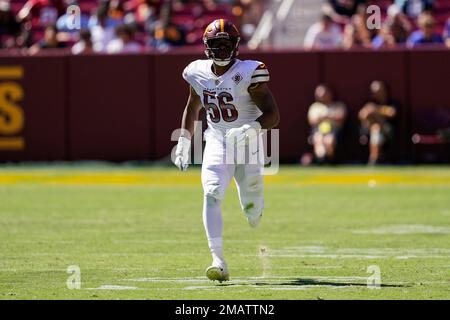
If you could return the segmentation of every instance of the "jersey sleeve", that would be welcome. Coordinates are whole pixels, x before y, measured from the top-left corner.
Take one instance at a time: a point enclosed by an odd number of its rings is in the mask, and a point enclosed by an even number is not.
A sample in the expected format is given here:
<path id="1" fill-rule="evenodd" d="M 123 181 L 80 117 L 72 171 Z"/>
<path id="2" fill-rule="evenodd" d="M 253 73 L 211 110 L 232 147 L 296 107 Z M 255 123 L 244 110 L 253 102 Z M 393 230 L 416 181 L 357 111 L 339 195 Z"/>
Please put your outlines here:
<path id="1" fill-rule="evenodd" d="M 184 80 L 190 84 L 191 84 L 192 73 L 191 68 L 192 70 L 192 63 L 191 63 L 185 67 L 182 73 L 182 76 Z"/>
<path id="2" fill-rule="evenodd" d="M 252 75 L 251 78 L 251 85 L 255 85 L 253 84 L 268 82 L 270 78 L 269 72 L 267 66 L 263 63 L 259 63 L 255 70 L 254 70 Z"/>

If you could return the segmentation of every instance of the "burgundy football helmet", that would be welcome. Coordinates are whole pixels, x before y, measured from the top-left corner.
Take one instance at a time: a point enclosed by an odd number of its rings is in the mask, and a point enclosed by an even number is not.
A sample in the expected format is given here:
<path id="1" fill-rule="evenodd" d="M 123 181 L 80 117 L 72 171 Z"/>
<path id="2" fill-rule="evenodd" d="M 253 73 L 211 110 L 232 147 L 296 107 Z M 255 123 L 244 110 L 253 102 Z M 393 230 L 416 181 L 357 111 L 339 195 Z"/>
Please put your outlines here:
<path id="1" fill-rule="evenodd" d="M 213 59 L 216 64 L 220 66 L 228 65 L 238 54 L 238 45 L 240 40 L 240 36 L 239 32 L 233 23 L 225 19 L 217 19 L 209 24 L 206 28 L 203 37 L 203 41 L 206 47 L 205 54 L 209 59 Z"/>

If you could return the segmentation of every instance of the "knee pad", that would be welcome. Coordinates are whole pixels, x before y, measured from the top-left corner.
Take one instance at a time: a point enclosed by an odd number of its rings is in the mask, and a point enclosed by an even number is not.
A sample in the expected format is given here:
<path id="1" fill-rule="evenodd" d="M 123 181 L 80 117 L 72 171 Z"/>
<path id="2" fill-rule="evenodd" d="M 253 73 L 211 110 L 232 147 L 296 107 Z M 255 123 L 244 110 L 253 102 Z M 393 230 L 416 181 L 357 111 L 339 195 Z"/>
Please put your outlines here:
<path id="1" fill-rule="evenodd" d="M 208 198 L 212 198 L 218 200 L 218 201 L 222 200 L 222 196 L 219 183 L 209 183 L 204 186 L 204 196 Z"/>
<path id="2" fill-rule="evenodd" d="M 247 191 L 252 192 L 257 192 L 262 191 L 263 187 L 263 182 L 261 177 L 260 176 L 256 176 L 256 177 L 249 178 L 246 184 L 247 184 Z"/>

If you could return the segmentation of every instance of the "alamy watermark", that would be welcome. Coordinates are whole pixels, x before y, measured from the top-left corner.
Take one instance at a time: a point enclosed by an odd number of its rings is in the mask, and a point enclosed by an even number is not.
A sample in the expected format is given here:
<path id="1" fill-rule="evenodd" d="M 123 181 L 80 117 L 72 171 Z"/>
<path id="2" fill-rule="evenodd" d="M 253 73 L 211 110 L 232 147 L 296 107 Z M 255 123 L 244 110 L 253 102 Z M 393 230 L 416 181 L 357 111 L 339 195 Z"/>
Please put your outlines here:
<path id="1" fill-rule="evenodd" d="M 259 132 L 251 128 L 246 132 L 251 138 L 244 143 L 236 145 L 237 137 L 233 137 L 233 139 L 228 139 L 223 135 L 218 135 L 212 138 L 211 144 L 221 144 L 224 149 L 224 153 L 222 158 L 223 164 L 258 164 L 263 166 L 263 175 L 274 175 L 278 173 L 279 167 L 279 129 L 272 129 L 269 131 L 264 129 Z M 203 164 L 203 142 L 206 140 L 202 131 L 202 121 L 195 121 L 194 128 L 195 126 L 194 134 L 191 138 L 192 145 L 190 158 L 188 164 Z M 180 136 L 183 132 L 183 129 L 177 129 L 172 132 L 171 141 L 177 141 Z M 175 157 L 176 146 L 172 149 L 171 156 L 172 162 L 175 163 Z"/>
<path id="2" fill-rule="evenodd" d="M 71 5 L 67 8 L 66 13 L 67 17 L 65 21 L 66 27 L 67 29 L 72 30 L 80 30 L 81 28 L 81 11 L 79 6 L 77 5 Z"/>
<path id="3" fill-rule="evenodd" d="M 68 267 L 67 268 L 66 272 L 71 275 L 67 278 L 66 283 L 66 285 L 69 290 L 72 290 L 77 289 L 77 290 L 81 289 L 81 270 L 79 266 L 77 265 L 72 265 Z"/>
<path id="4" fill-rule="evenodd" d="M 370 16 L 368 16 L 366 21 L 366 25 L 369 30 L 373 30 L 377 29 L 377 30 L 381 29 L 381 8 L 377 5 L 371 5 L 366 8 L 366 13 Z"/>
<path id="5" fill-rule="evenodd" d="M 381 275 L 381 271 L 379 266 L 377 265 L 371 265 L 367 267 L 367 273 L 371 275 L 367 278 L 367 287 L 370 289 L 381 289 L 381 280 L 382 282 Z"/>

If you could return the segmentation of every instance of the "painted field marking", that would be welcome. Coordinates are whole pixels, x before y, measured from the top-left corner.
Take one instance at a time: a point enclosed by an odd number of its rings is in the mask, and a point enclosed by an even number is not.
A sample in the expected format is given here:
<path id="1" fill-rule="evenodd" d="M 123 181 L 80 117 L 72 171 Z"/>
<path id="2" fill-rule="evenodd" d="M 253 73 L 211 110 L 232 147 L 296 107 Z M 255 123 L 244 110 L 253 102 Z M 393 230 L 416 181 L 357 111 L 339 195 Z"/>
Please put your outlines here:
<path id="1" fill-rule="evenodd" d="M 86 288 L 83 290 L 144 290 L 133 286 L 128 286 L 110 285 L 101 285 L 100 287 L 96 288 Z"/>
<path id="2" fill-rule="evenodd" d="M 394 225 L 364 230 L 356 230 L 352 233 L 359 234 L 450 234 L 450 227 L 440 226 L 425 225 L 415 224 L 405 225 Z"/>
<path id="3" fill-rule="evenodd" d="M 309 246 L 289 247 L 279 249 L 273 249 L 269 252 L 269 256 L 275 258 L 313 258 L 336 259 L 387 259 L 391 258 L 402 259 L 408 259 L 412 258 L 419 259 L 432 259 L 430 258 L 446 259 L 450 259 L 450 249 L 446 248 L 344 248 L 316 247 L 312 248 Z"/>
<path id="4" fill-rule="evenodd" d="M 61 170 L 36 170 L 32 171 L 20 170 L 0 170 L 0 184 L 28 183 L 37 184 L 78 185 L 135 185 L 158 186 L 200 186 L 200 172 L 193 171 L 181 176 L 174 170 L 148 171 L 130 171 L 113 169 L 97 170 L 73 170 L 69 169 Z M 427 172 L 414 174 L 410 173 L 368 173 L 364 171 L 358 172 L 345 172 L 333 174 L 317 172 L 312 172 L 305 177 L 298 174 L 291 175 L 287 172 L 282 171 L 276 176 L 265 176 L 265 183 L 269 185 L 278 186 L 297 185 L 363 185 L 367 186 L 394 185 L 450 185 L 450 175 Z"/>
<path id="5" fill-rule="evenodd" d="M 204 283 L 211 283 L 211 280 L 204 277 L 196 277 L 174 278 L 169 277 L 167 278 L 158 277 L 154 278 L 137 278 L 121 279 L 118 281 L 131 282 L 161 283 L 195 283 L 199 284 Z M 243 277 L 233 278 L 229 283 L 236 284 L 247 284 L 251 285 L 252 283 L 257 282 L 277 283 L 281 281 L 297 281 L 298 278 L 290 276 L 273 276 L 269 277 Z M 323 281 L 334 281 L 338 282 L 355 281 L 363 281 L 362 284 L 368 277 L 358 276 L 314 276 L 302 275 L 302 279 L 307 279 Z"/>

